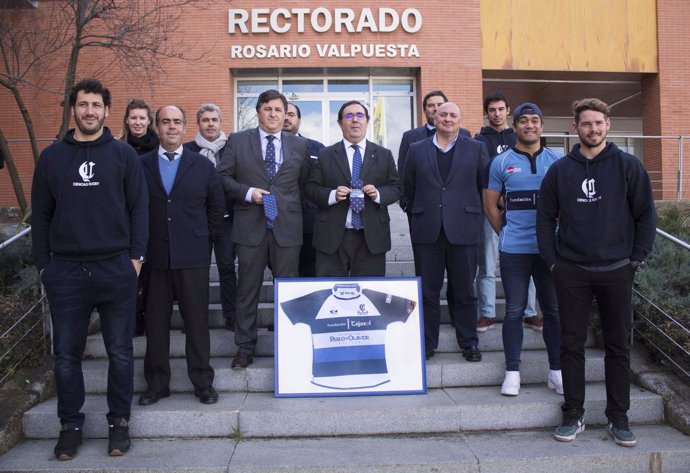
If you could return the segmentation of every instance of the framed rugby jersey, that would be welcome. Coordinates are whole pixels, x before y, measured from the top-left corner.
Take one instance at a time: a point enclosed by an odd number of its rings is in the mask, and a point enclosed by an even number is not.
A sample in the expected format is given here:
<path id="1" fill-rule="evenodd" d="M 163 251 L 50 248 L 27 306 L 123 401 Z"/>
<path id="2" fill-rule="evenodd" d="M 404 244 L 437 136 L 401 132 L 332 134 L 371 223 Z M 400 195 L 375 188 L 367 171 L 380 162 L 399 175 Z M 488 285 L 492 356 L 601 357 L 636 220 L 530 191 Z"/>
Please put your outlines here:
<path id="1" fill-rule="evenodd" d="M 423 322 L 419 278 L 369 278 L 359 279 L 275 279 L 275 397 L 407 394 L 426 393 Z"/>

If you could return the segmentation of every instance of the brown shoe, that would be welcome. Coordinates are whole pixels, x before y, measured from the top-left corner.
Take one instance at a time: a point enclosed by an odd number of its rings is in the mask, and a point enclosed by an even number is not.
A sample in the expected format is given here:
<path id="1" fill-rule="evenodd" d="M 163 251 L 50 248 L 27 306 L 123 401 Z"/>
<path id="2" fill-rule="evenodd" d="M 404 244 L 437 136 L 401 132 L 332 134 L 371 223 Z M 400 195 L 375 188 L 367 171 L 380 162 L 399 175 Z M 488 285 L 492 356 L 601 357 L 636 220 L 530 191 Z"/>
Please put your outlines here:
<path id="1" fill-rule="evenodd" d="M 493 328 L 494 324 L 494 322 L 493 318 L 491 318 L 484 316 L 482 316 L 478 319 L 477 324 L 477 332 L 484 332 L 488 330 L 489 329 Z"/>
<path id="2" fill-rule="evenodd" d="M 532 317 L 527 317 L 523 319 L 524 326 L 532 329 L 538 331 L 542 331 L 543 329 L 543 318 L 540 316 L 530 316 Z"/>
<path id="3" fill-rule="evenodd" d="M 231 364 L 231 369 L 242 369 L 246 368 L 253 363 L 253 358 L 252 354 L 245 352 L 238 352 L 235 356 Z"/>

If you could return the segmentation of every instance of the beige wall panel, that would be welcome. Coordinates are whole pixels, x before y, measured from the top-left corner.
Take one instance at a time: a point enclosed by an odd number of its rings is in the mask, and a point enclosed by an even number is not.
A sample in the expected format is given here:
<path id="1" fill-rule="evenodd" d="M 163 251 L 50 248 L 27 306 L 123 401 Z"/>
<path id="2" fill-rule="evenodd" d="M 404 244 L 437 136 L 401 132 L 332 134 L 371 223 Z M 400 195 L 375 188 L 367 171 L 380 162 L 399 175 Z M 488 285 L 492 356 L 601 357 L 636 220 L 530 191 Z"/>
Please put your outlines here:
<path id="1" fill-rule="evenodd" d="M 483 69 L 621 72 L 657 72 L 656 0 L 651 0 L 481 0 L 482 60 Z"/>

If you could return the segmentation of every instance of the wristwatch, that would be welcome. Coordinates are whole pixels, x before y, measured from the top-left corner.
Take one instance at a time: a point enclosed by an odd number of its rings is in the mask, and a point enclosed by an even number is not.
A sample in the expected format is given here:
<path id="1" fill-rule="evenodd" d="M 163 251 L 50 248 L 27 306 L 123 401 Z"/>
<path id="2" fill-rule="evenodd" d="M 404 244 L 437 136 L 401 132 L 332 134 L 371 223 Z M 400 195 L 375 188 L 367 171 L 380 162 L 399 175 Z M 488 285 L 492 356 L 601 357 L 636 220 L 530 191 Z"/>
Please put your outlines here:
<path id="1" fill-rule="evenodd" d="M 642 271 L 643 267 L 644 267 L 645 263 L 644 261 L 640 262 L 641 261 L 631 261 L 631 263 L 630 263 L 634 270 L 634 271 L 638 272 Z"/>

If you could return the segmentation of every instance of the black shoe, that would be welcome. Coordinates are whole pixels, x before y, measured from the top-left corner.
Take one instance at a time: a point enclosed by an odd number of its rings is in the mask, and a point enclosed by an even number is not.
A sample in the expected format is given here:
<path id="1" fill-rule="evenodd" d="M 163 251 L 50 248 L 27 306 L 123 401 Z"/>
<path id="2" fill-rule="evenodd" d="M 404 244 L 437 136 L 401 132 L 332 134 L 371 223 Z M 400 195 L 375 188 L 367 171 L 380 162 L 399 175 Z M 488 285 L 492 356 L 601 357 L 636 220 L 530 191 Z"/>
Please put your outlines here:
<path id="1" fill-rule="evenodd" d="M 232 319 L 225 319 L 225 327 L 226 329 L 234 332 L 235 330 L 235 321 Z"/>
<path id="2" fill-rule="evenodd" d="M 463 356 L 467 361 L 472 362 L 477 362 L 481 361 L 482 357 L 481 353 L 476 346 L 469 346 L 471 347 L 463 348 L 462 352 Z"/>
<path id="3" fill-rule="evenodd" d="M 274 332 L 274 324 L 271 324 L 267 325 L 267 330 L 270 332 Z"/>
<path id="4" fill-rule="evenodd" d="M 114 424 L 109 426 L 109 432 L 108 455 L 111 456 L 120 456 L 125 454 L 129 449 L 131 444 L 130 440 L 127 420 L 121 419 Z"/>
<path id="5" fill-rule="evenodd" d="M 246 368 L 253 363 L 253 355 L 249 353 L 245 352 L 238 352 L 235 356 L 232 362 L 231 367 L 234 369 L 242 369 Z"/>
<path id="6" fill-rule="evenodd" d="M 150 388 L 146 392 L 139 397 L 138 404 L 144 406 L 149 405 L 157 403 L 160 399 L 165 398 L 170 396 L 170 392 L 168 388 L 160 391 Z"/>
<path id="7" fill-rule="evenodd" d="M 194 391 L 195 396 L 199 399 L 201 403 L 208 404 L 215 404 L 218 400 L 218 395 L 212 386 L 208 386 L 203 388 L 195 388 Z"/>
<path id="8" fill-rule="evenodd" d="M 78 448 L 82 443 L 82 429 L 66 423 L 62 428 L 59 434 L 59 439 L 54 449 L 54 453 L 56 458 L 61 461 L 70 460 L 76 455 Z"/>
<path id="9" fill-rule="evenodd" d="M 425 347 L 425 359 L 428 360 L 433 357 L 435 353 L 434 349 L 429 347 Z"/>

